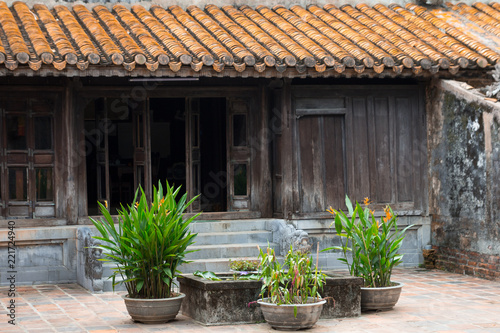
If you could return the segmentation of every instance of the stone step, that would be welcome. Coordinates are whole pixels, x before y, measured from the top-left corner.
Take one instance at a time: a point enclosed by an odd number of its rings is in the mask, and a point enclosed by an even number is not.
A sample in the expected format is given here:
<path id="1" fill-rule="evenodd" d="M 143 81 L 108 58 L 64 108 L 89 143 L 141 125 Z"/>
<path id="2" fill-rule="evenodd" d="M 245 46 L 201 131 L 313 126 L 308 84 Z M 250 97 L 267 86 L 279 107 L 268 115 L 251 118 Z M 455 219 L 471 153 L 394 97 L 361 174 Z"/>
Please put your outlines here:
<path id="1" fill-rule="evenodd" d="M 193 246 L 189 247 L 189 250 L 196 250 L 196 252 L 188 253 L 186 256 L 186 260 L 217 258 L 247 257 L 256 257 L 259 255 L 258 246 L 264 251 L 266 251 L 267 247 L 277 247 L 277 245 L 273 243 L 247 243 L 243 244 L 224 244 L 223 246 L 219 245 L 205 245 Z"/>
<path id="2" fill-rule="evenodd" d="M 252 231 L 271 230 L 271 224 L 272 220 L 260 219 L 244 219 L 246 220 L 224 221 L 197 221 L 193 222 L 190 226 L 191 231 L 195 233 L 202 233 L 225 232 Z"/>
<path id="3" fill-rule="evenodd" d="M 232 258 L 205 259 L 194 260 L 189 263 L 181 265 L 178 270 L 184 274 L 191 274 L 198 270 L 201 271 L 224 272 L 230 271 L 229 265 L 231 261 L 242 260 L 256 261 L 260 261 L 258 257 L 236 257 Z M 278 261 L 283 262 L 283 257 L 278 256 Z"/>
<path id="4" fill-rule="evenodd" d="M 255 230 L 251 231 L 237 231 L 215 232 L 209 232 L 199 233 L 195 238 L 195 243 L 193 246 L 207 245 L 222 244 L 234 244 L 257 243 L 263 243 L 272 242 L 272 232 L 263 230 Z"/>

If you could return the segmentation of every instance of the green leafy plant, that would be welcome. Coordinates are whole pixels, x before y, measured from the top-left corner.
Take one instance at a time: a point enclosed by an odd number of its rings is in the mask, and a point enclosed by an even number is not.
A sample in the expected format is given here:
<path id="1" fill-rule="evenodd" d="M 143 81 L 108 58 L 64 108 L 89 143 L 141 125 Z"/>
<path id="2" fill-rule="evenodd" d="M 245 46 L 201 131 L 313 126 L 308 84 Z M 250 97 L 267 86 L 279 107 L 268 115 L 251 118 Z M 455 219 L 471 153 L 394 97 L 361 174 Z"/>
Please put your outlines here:
<path id="1" fill-rule="evenodd" d="M 238 271 L 247 271 L 245 272 L 252 271 L 257 271 L 259 264 L 257 261 L 245 260 L 236 260 L 234 261 L 230 261 L 230 262 L 229 266 L 231 270 Z"/>
<path id="2" fill-rule="evenodd" d="M 304 304 L 308 302 L 309 297 L 313 297 L 315 303 L 317 298 L 321 299 L 319 292 L 322 289 L 327 276 L 317 269 L 317 264 L 313 268 L 313 261 L 309 254 L 298 251 L 294 251 L 291 247 L 282 264 L 277 260 L 274 249 L 268 247 L 267 252 L 263 252 L 259 247 L 260 255 L 260 274 L 263 284 L 261 294 L 263 298 L 267 297 L 267 302 L 279 305 L 284 304 Z"/>
<path id="3" fill-rule="evenodd" d="M 106 206 L 99 204 L 103 217 L 99 220 L 91 219 L 101 236 L 95 238 L 103 242 L 98 248 L 102 249 L 107 257 L 101 260 L 112 262 L 117 265 L 112 274 L 113 288 L 120 283 L 125 284 L 129 297 L 134 298 L 150 299 L 167 298 L 173 296 L 172 287 L 174 278 L 180 273 L 176 268 L 185 262 L 185 255 L 193 251 L 187 251 L 188 246 L 194 243 L 195 234 L 190 232 L 189 225 L 199 214 L 193 216 L 189 218 L 184 217 L 185 210 L 197 197 L 187 202 L 187 193 L 176 202 L 180 187 L 175 190 L 167 182 L 165 194 L 161 184 L 154 188 L 152 202 L 148 202 L 145 194 L 141 186 L 136 192 L 133 205 L 122 206 L 118 211 L 118 228 L 115 227 L 114 220 Z M 116 283 L 116 276 L 121 276 L 123 280 Z"/>
<path id="4" fill-rule="evenodd" d="M 370 200 L 365 197 L 364 208 L 357 202 L 354 207 L 347 195 L 345 201 L 350 217 L 340 210 L 335 210 L 330 207 L 327 211 L 335 216 L 334 222 L 335 230 L 341 241 L 341 246 L 336 246 L 325 249 L 323 251 L 335 249 L 342 251 L 343 257 L 338 259 L 346 264 L 352 276 L 363 277 L 366 287 L 382 287 L 391 286 L 392 269 L 401 263 L 403 255 L 398 253 L 406 232 L 412 225 L 399 231 L 397 224 L 397 218 L 389 204 L 384 208 L 384 215 L 379 221 L 375 216 L 375 212 L 369 209 Z M 352 253 L 352 260 L 348 259 L 348 253 Z"/>

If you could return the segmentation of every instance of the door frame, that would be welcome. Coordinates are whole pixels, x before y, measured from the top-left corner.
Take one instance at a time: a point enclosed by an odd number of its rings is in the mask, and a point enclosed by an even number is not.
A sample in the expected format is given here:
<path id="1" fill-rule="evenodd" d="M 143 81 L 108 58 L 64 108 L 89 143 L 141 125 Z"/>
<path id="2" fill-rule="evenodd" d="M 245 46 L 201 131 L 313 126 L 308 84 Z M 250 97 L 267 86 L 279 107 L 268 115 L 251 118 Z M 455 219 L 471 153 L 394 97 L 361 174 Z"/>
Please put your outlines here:
<path id="1" fill-rule="evenodd" d="M 226 86 L 188 87 L 172 86 L 173 87 L 158 86 L 152 87 L 144 87 L 144 95 L 135 102 L 143 102 L 147 104 L 150 98 L 185 98 L 186 100 L 190 98 L 245 98 L 251 101 L 250 108 L 248 114 L 248 132 L 251 133 L 255 125 L 266 124 L 265 118 L 268 111 L 266 103 L 256 102 L 264 99 L 263 88 L 259 86 L 244 87 Z M 250 187 L 249 207 L 248 211 L 239 212 L 233 211 L 207 213 L 203 213 L 202 217 L 205 216 L 216 219 L 253 218 L 257 218 L 261 216 L 260 206 L 270 202 L 271 198 L 265 199 L 259 195 L 261 189 L 257 184 L 264 181 L 255 178 L 260 178 L 265 179 L 267 173 L 269 177 L 270 172 L 261 172 L 262 164 L 254 163 L 255 159 L 269 166 L 268 155 L 269 151 L 266 149 L 254 149 L 253 144 L 256 140 L 250 136 L 249 141 L 249 153 L 251 161 L 248 172 L 249 176 L 248 186 Z M 137 93 L 134 92 L 135 87 L 99 87 L 99 88 L 87 86 L 78 89 L 79 98 L 84 99 L 92 99 L 102 97 L 125 99 L 129 98 L 133 100 Z M 151 163 L 150 156 L 148 156 L 148 176 L 149 180 L 146 184 L 151 183 Z M 87 187 L 85 182 L 84 193 L 85 207 L 88 207 L 86 191 Z M 80 166 L 82 170 L 86 175 L 86 164 L 82 163 Z M 80 216 L 84 216 L 88 215 L 88 210 L 80 211 Z M 83 114 L 83 108 L 79 106 L 79 112 Z M 150 147 L 149 136 L 146 141 Z M 260 128 L 256 128 L 256 131 L 260 132 Z M 147 193 L 151 194 L 151 187 Z M 84 139 L 84 135 L 82 130 L 82 139 Z M 149 106 L 145 109 L 149 110 Z"/>

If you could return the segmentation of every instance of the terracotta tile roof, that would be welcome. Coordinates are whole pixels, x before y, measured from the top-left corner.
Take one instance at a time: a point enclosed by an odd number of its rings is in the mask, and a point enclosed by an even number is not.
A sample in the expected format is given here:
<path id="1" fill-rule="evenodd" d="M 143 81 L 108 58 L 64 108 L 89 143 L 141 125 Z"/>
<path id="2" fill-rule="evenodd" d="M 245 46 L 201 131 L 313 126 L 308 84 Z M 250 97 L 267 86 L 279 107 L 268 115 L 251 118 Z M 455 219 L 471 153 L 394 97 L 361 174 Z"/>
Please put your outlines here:
<path id="1" fill-rule="evenodd" d="M 204 8 L 190 6 L 184 9 L 176 5 L 165 8 L 155 5 L 147 9 L 141 5 L 127 6 L 116 4 L 111 9 L 101 4 L 92 8 L 82 5 L 58 5 L 51 8 L 41 4 L 30 7 L 25 3 L 17 1 L 10 6 L 0 0 L 0 62 L 10 71 L 29 68 L 33 72 L 52 67 L 59 71 L 109 68 L 130 71 L 141 69 L 153 72 L 162 69 L 174 74 L 184 68 L 210 75 L 239 72 L 261 73 L 267 70 L 272 76 L 294 69 L 297 74 L 335 70 L 338 74 L 348 70 L 358 73 L 407 72 L 417 75 L 426 72 L 448 71 L 455 75 L 460 69 L 479 69 L 494 65 L 500 60 L 500 3 L 476 3 L 472 5 L 446 3 L 443 7 L 430 9 L 413 4 L 402 7 L 398 5 L 345 5 L 339 8 L 333 5 L 286 8 L 280 5 L 271 8 L 263 6 L 222 6 L 209 5 Z"/>

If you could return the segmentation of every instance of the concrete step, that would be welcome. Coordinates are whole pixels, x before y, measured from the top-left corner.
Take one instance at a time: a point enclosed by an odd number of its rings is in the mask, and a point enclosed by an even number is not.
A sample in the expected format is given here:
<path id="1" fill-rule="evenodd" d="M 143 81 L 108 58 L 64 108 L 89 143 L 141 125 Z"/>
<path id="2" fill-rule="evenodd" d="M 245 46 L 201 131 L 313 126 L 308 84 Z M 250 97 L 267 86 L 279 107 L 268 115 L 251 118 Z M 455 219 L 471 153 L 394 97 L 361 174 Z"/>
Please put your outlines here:
<path id="1" fill-rule="evenodd" d="M 207 245 L 222 244 L 233 244 L 256 243 L 263 243 L 272 242 L 272 232 L 263 230 L 255 230 L 251 231 L 237 231 L 215 232 L 209 232 L 199 233 L 195 238 L 195 243 L 193 246 Z"/>
<path id="2" fill-rule="evenodd" d="M 201 271 L 224 272 L 230 271 L 229 265 L 231 261 L 244 260 L 259 261 L 259 257 L 235 257 L 233 258 L 204 259 L 193 260 L 189 263 L 179 266 L 178 270 L 184 274 L 191 274 L 198 270 Z M 283 263 L 283 257 L 277 256 L 278 260 Z"/>
<path id="3" fill-rule="evenodd" d="M 265 252 L 269 244 L 270 247 L 277 247 L 277 245 L 273 243 L 246 243 L 244 244 L 234 244 L 214 245 L 207 245 L 193 246 L 189 247 L 189 250 L 196 250 L 196 252 L 188 253 L 186 256 L 186 260 L 217 258 L 247 257 L 256 257 L 259 255 L 258 246 Z"/>
<path id="4" fill-rule="evenodd" d="M 197 221 L 193 222 L 190 226 L 192 232 L 197 233 L 229 232 L 245 231 L 270 230 L 270 226 L 271 220 L 261 219 L 245 219 L 247 220 L 223 221 Z"/>

